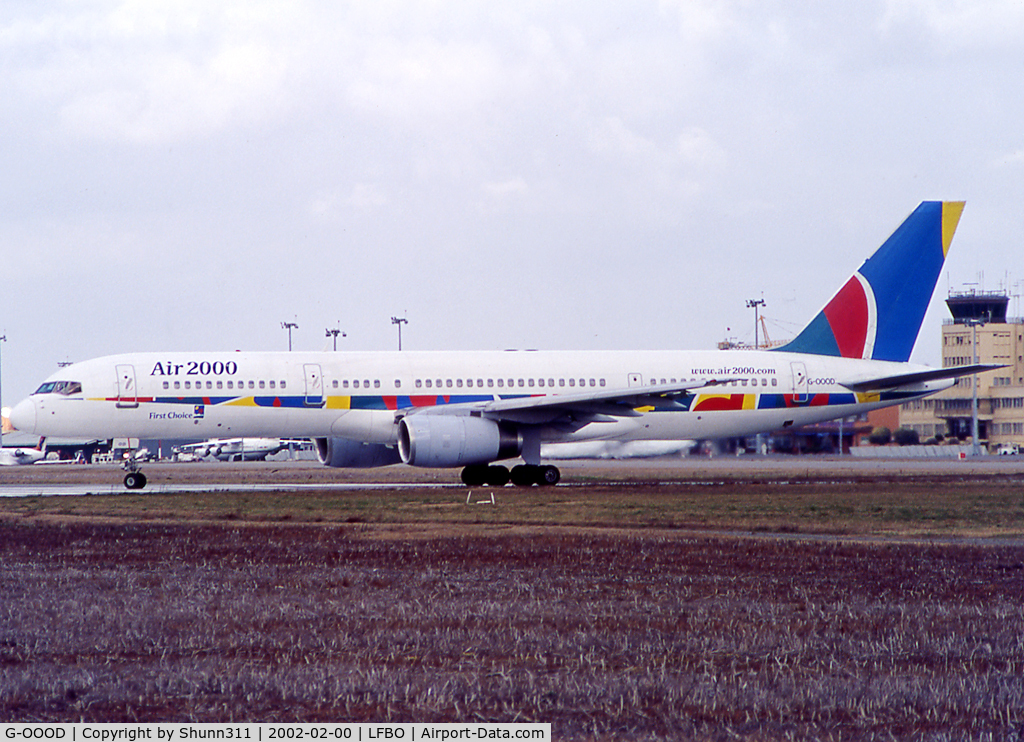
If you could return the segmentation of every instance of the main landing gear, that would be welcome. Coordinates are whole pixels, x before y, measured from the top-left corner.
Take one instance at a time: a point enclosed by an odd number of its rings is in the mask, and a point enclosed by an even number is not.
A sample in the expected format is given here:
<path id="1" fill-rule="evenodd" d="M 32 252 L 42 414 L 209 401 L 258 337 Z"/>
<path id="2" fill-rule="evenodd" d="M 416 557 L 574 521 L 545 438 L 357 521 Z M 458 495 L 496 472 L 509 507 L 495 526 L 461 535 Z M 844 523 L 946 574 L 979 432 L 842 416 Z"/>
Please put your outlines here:
<path id="1" fill-rule="evenodd" d="M 499 465 L 472 465 L 464 468 L 461 475 L 463 483 L 469 486 L 503 486 L 511 481 L 514 485 L 524 487 L 533 485 L 548 486 L 557 484 L 560 479 L 560 472 L 557 467 L 549 465 L 518 465 L 512 468 L 511 473 L 506 467 Z"/>
<path id="2" fill-rule="evenodd" d="M 143 489 L 147 483 L 147 478 L 141 471 L 138 461 L 132 455 L 122 463 L 122 469 L 126 471 L 124 482 L 126 489 L 134 490 Z"/>

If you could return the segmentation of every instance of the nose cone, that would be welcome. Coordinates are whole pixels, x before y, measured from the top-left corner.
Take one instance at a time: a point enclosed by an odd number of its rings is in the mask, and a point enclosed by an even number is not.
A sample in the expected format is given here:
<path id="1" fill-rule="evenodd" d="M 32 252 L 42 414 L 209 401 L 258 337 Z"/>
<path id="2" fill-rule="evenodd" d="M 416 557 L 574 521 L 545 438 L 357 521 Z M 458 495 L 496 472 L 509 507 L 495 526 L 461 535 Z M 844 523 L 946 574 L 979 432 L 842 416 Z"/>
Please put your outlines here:
<path id="1" fill-rule="evenodd" d="M 36 406 L 32 399 L 25 399 L 16 405 L 11 411 L 9 417 L 10 422 L 13 427 L 20 432 L 31 433 L 35 432 L 36 422 Z"/>

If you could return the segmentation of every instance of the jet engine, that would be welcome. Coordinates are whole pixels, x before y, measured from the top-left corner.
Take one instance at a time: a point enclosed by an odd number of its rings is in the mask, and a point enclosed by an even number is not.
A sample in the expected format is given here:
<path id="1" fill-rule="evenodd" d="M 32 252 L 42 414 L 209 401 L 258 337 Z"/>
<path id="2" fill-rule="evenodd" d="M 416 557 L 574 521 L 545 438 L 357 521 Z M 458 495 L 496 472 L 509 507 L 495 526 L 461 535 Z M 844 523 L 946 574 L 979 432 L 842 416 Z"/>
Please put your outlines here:
<path id="1" fill-rule="evenodd" d="M 515 426 L 479 417 L 470 416 L 421 414 L 404 417 L 399 424 L 398 447 L 402 462 L 410 465 L 425 467 L 453 467 L 487 463 L 519 456 L 523 449 L 523 437 Z"/>
<path id="2" fill-rule="evenodd" d="M 401 462 L 398 451 L 394 448 L 381 444 L 369 444 L 358 441 L 332 437 L 314 439 L 317 456 L 320 462 L 326 466 L 337 468 L 371 468 L 385 466 Z"/>

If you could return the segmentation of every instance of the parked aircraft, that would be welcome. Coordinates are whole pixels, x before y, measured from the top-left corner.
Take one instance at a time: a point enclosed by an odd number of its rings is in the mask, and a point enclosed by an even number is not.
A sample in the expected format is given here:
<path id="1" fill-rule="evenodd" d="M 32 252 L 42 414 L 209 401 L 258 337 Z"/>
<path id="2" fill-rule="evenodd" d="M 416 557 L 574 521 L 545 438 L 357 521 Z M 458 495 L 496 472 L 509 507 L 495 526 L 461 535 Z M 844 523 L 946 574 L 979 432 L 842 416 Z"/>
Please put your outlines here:
<path id="1" fill-rule="evenodd" d="M 461 467 L 465 484 L 555 484 L 560 470 L 541 461 L 541 443 L 604 440 L 708 439 L 748 435 L 847 416 L 935 393 L 952 385 L 954 378 L 996 368 L 987 364 L 938 369 L 907 363 L 963 209 L 963 202 L 923 202 L 838 291 L 793 341 L 773 350 L 682 351 L 577 351 L 162 353 L 137 353 L 96 358 L 60 369 L 11 412 L 16 428 L 42 435 L 159 438 L 282 436 L 314 438 L 321 462 L 334 467 L 380 466 L 400 462 L 419 467 Z M 145 486 L 142 472 L 129 470 L 124 483 L 131 488 Z M 519 457 L 526 462 L 510 470 L 493 462 Z"/>
<path id="2" fill-rule="evenodd" d="M 286 449 L 307 444 L 306 439 L 256 438 L 236 438 L 211 439 L 201 443 L 187 444 L 176 447 L 175 451 L 193 454 L 197 458 L 204 458 L 210 456 L 222 461 L 264 461 L 268 456 Z"/>
<path id="3" fill-rule="evenodd" d="M 573 443 L 542 443 L 542 458 L 554 460 L 654 458 L 685 454 L 699 444 L 694 440 L 609 440 L 607 441 L 584 441 Z"/>
<path id="4" fill-rule="evenodd" d="M 24 446 L 12 447 L 5 446 L 0 449 L 0 466 L 26 465 L 35 463 L 44 459 L 45 454 L 40 448 L 26 447 Z"/>

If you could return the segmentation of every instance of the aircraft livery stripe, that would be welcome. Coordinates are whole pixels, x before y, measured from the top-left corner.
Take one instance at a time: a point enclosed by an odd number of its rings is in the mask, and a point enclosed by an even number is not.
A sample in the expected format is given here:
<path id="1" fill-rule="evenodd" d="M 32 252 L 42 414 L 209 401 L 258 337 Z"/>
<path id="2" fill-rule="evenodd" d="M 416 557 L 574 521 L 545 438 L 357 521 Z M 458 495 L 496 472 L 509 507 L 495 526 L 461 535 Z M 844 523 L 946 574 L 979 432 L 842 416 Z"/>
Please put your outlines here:
<path id="1" fill-rule="evenodd" d="M 402 395 L 330 396 L 321 399 L 322 404 L 310 405 L 304 395 L 288 396 L 218 397 L 141 397 L 132 400 L 142 404 L 276 408 L 289 409 L 372 410 L 392 411 L 459 404 L 466 404 L 493 401 L 493 395 Z M 701 394 L 670 399 L 664 398 L 657 400 L 655 404 L 639 408 L 643 411 L 668 412 L 692 411 L 700 412 L 785 409 L 891 401 L 895 403 L 920 396 L 914 392 L 888 392 L 880 393 L 818 393 L 803 395 L 772 393 L 748 394 Z M 114 402 L 123 401 L 115 397 L 92 399 L 96 401 Z M 506 399 L 524 398 L 537 395 L 519 395 L 501 398 Z"/>

